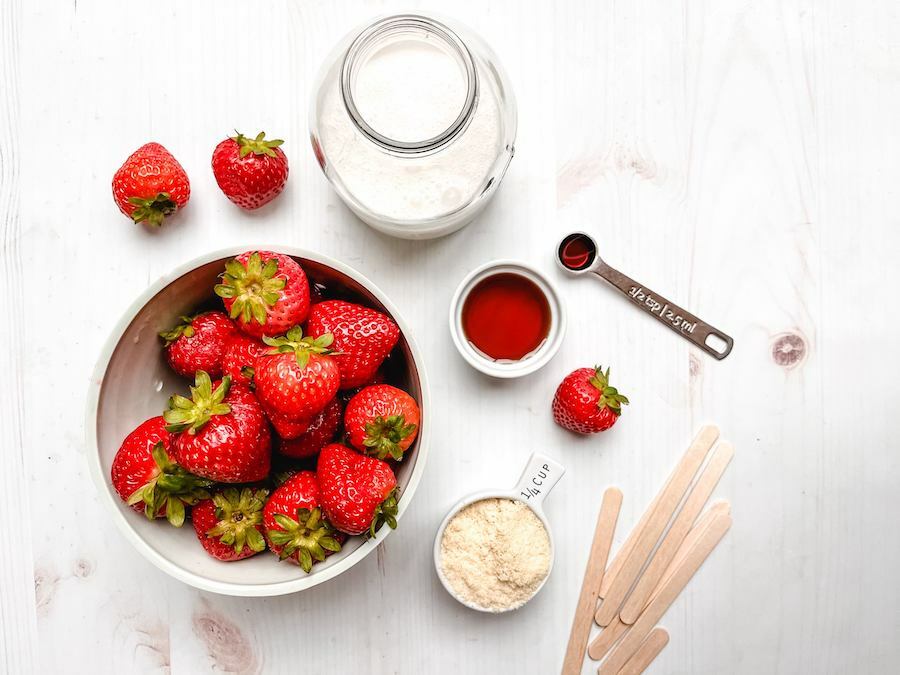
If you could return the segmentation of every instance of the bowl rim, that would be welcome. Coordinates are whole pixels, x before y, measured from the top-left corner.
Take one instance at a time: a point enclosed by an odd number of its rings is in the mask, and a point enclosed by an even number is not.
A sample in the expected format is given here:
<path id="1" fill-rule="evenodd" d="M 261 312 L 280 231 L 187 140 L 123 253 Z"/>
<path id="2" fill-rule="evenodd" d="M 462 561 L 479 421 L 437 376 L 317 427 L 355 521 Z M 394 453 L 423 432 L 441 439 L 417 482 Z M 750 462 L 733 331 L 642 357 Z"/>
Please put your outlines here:
<path id="1" fill-rule="evenodd" d="M 111 358 L 126 330 L 146 304 L 167 286 L 182 276 L 203 265 L 250 250 L 275 251 L 328 266 L 358 282 L 381 303 L 397 324 L 408 346 L 418 374 L 422 411 L 431 411 L 429 388 L 424 361 L 407 323 L 383 291 L 364 275 L 351 267 L 329 256 L 298 247 L 280 244 L 253 246 L 231 246 L 209 252 L 178 265 L 145 288 L 117 320 L 102 347 L 91 376 L 85 405 L 85 427 L 86 457 L 93 482 L 100 498 L 121 533 L 143 557 L 167 574 L 195 588 L 220 594 L 247 597 L 264 597 L 290 594 L 314 587 L 338 576 L 373 552 L 394 530 L 383 526 L 375 537 L 367 540 L 342 560 L 313 574 L 308 574 L 292 580 L 260 584 L 246 584 L 211 580 L 181 567 L 170 561 L 144 541 L 128 521 L 120 508 L 118 497 L 114 494 L 101 463 L 97 432 L 97 421 L 100 393 Z M 416 491 L 426 465 L 431 424 L 426 422 L 419 434 L 416 460 L 406 487 L 399 501 L 397 519 L 401 519 Z"/>

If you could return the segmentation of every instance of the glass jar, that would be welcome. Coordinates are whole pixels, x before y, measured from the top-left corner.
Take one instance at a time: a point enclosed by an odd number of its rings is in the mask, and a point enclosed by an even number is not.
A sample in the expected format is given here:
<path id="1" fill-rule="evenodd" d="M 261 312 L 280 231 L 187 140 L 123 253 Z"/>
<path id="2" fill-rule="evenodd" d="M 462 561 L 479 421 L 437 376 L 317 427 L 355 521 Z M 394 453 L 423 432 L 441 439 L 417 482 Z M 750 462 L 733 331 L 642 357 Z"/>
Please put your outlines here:
<path id="1" fill-rule="evenodd" d="M 458 230 L 478 215 L 495 194 L 513 156 L 517 122 L 515 101 L 510 85 L 493 51 L 476 35 L 461 25 L 423 15 L 404 14 L 382 18 L 345 36 L 322 67 L 310 112 L 311 141 L 318 163 L 340 197 L 359 218 L 382 233 L 409 239 L 431 239 Z"/>

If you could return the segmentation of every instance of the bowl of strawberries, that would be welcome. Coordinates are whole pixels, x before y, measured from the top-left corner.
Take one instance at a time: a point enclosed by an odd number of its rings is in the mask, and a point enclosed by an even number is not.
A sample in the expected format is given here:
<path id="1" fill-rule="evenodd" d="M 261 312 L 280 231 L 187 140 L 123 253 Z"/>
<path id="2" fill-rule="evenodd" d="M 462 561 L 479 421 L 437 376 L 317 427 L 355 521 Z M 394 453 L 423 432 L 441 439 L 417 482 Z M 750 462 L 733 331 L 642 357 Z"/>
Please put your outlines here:
<path id="1" fill-rule="evenodd" d="M 148 560 L 177 579 L 203 590 L 239 596 L 270 596 L 300 591 L 335 577 L 367 556 L 397 525 L 412 498 L 424 468 L 428 443 L 428 391 L 421 357 L 401 317 L 385 295 L 360 273 L 335 260 L 297 248 L 229 250 L 209 254 L 182 266 L 148 288 L 116 326 L 99 358 L 87 400 L 86 434 L 90 470 L 101 497 L 122 533 Z"/>

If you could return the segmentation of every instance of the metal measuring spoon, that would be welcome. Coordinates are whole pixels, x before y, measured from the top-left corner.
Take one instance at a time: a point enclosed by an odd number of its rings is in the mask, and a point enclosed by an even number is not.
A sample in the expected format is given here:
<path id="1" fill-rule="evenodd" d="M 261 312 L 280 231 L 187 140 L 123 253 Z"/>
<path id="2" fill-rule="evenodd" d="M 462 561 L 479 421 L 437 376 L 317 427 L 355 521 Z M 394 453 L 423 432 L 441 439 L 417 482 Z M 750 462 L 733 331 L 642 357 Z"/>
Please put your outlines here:
<path id="1" fill-rule="evenodd" d="M 598 248 L 594 239 L 584 232 L 573 232 L 562 239 L 557 248 L 556 257 L 558 263 L 565 271 L 577 275 L 591 272 L 603 279 L 619 290 L 634 304 L 677 333 L 717 359 L 724 359 L 732 351 L 733 339 L 719 330 L 606 264 L 597 253 Z"/>

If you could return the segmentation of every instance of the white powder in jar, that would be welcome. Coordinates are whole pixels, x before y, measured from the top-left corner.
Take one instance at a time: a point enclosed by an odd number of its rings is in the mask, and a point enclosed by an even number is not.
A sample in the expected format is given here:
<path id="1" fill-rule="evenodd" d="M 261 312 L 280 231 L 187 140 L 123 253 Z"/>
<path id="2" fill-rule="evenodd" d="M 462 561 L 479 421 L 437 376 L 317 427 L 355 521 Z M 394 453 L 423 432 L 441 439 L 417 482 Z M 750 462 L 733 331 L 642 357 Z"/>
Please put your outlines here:
<path id="1" fill-rule="evenodd" d="M 436 218 L 460 209 L 470 202 L 484 189 L 503 148 L 503 131 L 498 103 L 489 83 L 482 78 L 480 95 L 468 126 L 448 144 L 430 155 L 397 157 L 383 150 L 358 130 L 346 110 L 340 88 L 340 78 L 334 78 L 324 95 L 318 122 L 319 139 L 327 162 L 348 191 L 367 209 L 389 220 L 423 220 Z M 356 78 L 353 93 L 357 109 L 369 125 L 381 134 L 400 141 L 422 141 L 439 134 L 450 126 L 462 109 L 466 91 L 465 74 L 451 55 L 425 40 L 410 39 L 389 46 L 372 55 Z"/>
<path id="2" fill-rule="evenodd" d="M 491 498 L 478 501 L 460 510 L 448 523 L 441 540 L 441 570 L 445 579 L 457 595 L 467 602 L 492 611 L 502 611 L 520 606 L 532 597 L 549 572 L 551 556 L 551 547 L 548 533 L 540 519 L 522 502 L 504 498 Z"/>

